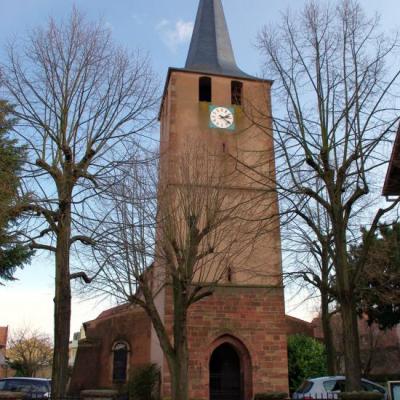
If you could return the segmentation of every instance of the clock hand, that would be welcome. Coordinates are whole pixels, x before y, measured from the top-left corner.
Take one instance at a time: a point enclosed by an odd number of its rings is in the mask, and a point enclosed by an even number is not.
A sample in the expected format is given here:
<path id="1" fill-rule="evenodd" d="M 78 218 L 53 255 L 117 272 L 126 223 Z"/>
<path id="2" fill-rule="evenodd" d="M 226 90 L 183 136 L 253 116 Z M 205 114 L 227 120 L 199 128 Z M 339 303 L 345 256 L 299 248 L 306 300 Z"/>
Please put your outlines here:
<path id="1" fill-rule="evenodd" d="M 226 116 L 221 115 L 220 117 L 226 120 L 228 119 L 230 120 L 233 118 L 229 115 L 224 115 Z"/>

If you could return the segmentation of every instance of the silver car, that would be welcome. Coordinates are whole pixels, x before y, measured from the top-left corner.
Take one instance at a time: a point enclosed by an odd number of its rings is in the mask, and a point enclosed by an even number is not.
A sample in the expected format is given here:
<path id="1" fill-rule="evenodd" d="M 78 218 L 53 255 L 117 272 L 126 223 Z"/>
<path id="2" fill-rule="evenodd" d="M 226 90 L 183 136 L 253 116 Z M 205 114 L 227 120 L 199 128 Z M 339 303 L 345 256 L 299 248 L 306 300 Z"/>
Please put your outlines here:
<path id="1" fill-rule="evenodd" d="M 338 399 L 338 393 L 345 391 L 346 378 L 343 376 L 328 376 L 326 377 L 321 377 L 305 380 L 302 384 L 293 394 L 292 398 L 305 400 L 310 399 L 319 399 L 323 400 L 328 399 Z M 362 381 L 362 386 L 363 390 L 371 392 L 377 392 L 383 394 L 385 400 L 387 396 L 385 388 L 373 382 L 363 378 Z"/>

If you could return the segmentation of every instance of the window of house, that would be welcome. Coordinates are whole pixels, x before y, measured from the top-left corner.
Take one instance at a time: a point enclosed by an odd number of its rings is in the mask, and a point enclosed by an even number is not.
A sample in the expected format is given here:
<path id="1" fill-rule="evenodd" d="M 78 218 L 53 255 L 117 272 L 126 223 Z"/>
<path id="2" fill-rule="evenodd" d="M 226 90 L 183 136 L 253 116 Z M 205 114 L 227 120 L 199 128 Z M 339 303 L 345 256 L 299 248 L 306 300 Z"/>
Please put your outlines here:
<path id="1" fill-rule="evenodd" d="M 199 80 L 199 101 L 202 102 L 211 102 L 212 100 L 212 81 L 210 77 L 201 77 Z"/>
<path id="2" fill-rule="evenodd" d="M 241 105 L 242 103 L 242 97 L 243 83 L 238 81 L 232 81 L 231 84 L 231 103 L 234 105 Z"/>
<path id="3" fill-rule="evenodd" d="M 127 378 L 127 372 L 128 354 L 129 350 L 127 344 L 123 342 L 119 342 L 114 345 L 113 350 L 113 383 L 121 383 L 126 382 Z"/>

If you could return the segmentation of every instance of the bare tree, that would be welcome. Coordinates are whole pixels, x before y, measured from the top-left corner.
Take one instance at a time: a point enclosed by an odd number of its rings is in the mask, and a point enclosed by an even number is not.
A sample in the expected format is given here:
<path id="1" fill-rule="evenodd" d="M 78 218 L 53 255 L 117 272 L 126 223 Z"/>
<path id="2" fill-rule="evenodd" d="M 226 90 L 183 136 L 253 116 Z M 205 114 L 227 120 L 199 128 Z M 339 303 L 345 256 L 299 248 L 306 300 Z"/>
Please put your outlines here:
<path id="1" fill-rule="evenodd" d="M 361 364 L 363 376 L 366 377 L 370 376 L 374 368 L 374 365 L 379 366 L 379 362 L 377 362 L 380 353 L 384 350 L 382 345 L 384 342 L 385 331 L 381 330 L 377 324 L 369 324 L 365 314 L 358 319 L 360 342 Z M 343 330 L 341 321 L 338 314 L 332 317 L 331 327 L 334 340 L 337 374 L 342 374 L 344 365 L 344 348 L 343 344 L 345 340 L 346 334 Z"/>
<path id="2" fill-rule="evenodd" d="M 336 375 L 336 359 L 331 326 L 330 325 L 331 316 L 337 311 L 334 269 L 330 251 L 333 237 L 330 220 L 325 211 L 319 204 L 311 200 L 304 205 L 301 212 L 302 217 L 296 218 L 289 224 L 283 226 L 283 241 L 285 245 L 284 252 L 288 253 L 286 270 L 284 274 L 285 283 L 297 285 L 302 289 L 306 289 L 309 293 L 311 298 L 318 298 L 320 302 L 320 313 L 322 329 L 327 356 L 327 366 L 328 374 Z M 314 221 L 308 225 L 306 220 Z"/>
<path id="3" fill-rule="evenodd" d="M 12 337 L 9 340 L 7 354 L 11 368 L 16 369 L 25 376 L 34 377 L 42 370 L 51 366 L 53 351 L 52 341 L 48 335 L 27 328 L 23 328 L 13 333 Z"/>
<path id="4" fill-rule="evenodd" d="M 125 157 L 134 140 L 129 140 L 149 128 L 154 120 L 153 109 L 157 102 L 155 81 L 147 59 L 138 53 L 132 55 L 114 45 L 108 31 L 101 22 L 94 24 L 85 20 L 75 9 L 67 22 L 58 24 L 51 18 L 46 27 L 35 29 L 19 47 L 14 43 L 8 48 L 8 61 L 2 68 L 1 82 L 6 89 L 4 95 L 15 107 L 14 114 L 19 122 L 15 129 L 21 143 L 26 146 L 28 157 L 27 166 L 23 174 L 25 190 L 31 200 L 20 206 L 15 212 L 22 212 L 29 217 L 26 236 L 31 248 L 49 251 L 55 255 L 55 328 L 54 333 L 55 347 L 53 365 L 53 395 L 61 398 L 66 392 L 71 304 L 70 280 L 77 277 L 88 278 L 82 273 L 72 274 L 70 270 L 70 252 L 80 246 L 96 244 L 96 226 L 92 219 L 91 200 L 98 195 L 101 182 Z"/>
<path id="5" fill-rule="evenodd" d="M 355 289 L 369 253 L 369 243 L 383 215 L 396 207 L 398 200 L 371 216 L 368 207 L 380 195 L 375 189 L 375 175 L 388 159 L 382 152 L 382 144 L 394 131 L 400 118 L 394 95 L 400 72 L 393 60 L 389 67 L 387 62 L 394 54 L 398 44 L 397 39 L 391 40 L 378 32 L 378 17 L 368 20 L 357 1 L 340 0 L 335 5 L 309 1 L 301 13 L 284 13 L 280 24 L 270 28 L 265 27 L 259 36 L 259 47 L 265 59 L 266 72 L 276 79 L 276 93 L 282 104 L 281 114 L 273 119 L 277 159 L 277 187 L 280 194 L 282 212 L 292 218 L 300 218 L 316 233 L 319 229 L 315 222 L 304 210 L 310 201 L 325 210 L 330 222 L 332 238 L 329 248 L 329 256 L 333 263 L 336 282 L 337 297 L 346 338 L 344 348 L 347 383 L 347 390 L 361 389 L 361 371 L 355 299 Z M 363 254 L 356 265 L 349 265 L 349 246 L 359 233 L 360 224 L 368 225 L 371 233 L 367 239 Z M 270 177 L 260 175 L 261 179 L 271 188 Z M 266 128 L 267 135 L 272 133 Z"/>
<path id="6" fill-rule="evenodd" d="M 120 300 L 142 307 L 151 321 L 168 364 L 172 382 L 172 396 L 174 400 L 188 400 L 188 366 L 189 358 L 187 326 L 188 311 L 192 305 L 211 295 L 218 283 L 231 281 L 233 275 L 241 271 L 231 269 L 231 265 L 244 265 L 256 236 L 261 233 L 260 222 L 248 222 L 244 218 L 255 204 L 226 186 L 229 177 L 221 177 L 217 161 L 200 145 L 195 149 L 188 149 L 174 166 L 172 183 L 156 185 L 155 174 L 148 165 L 135 163 L 119 178 L 113 178 L 117 183 L 111 192 L 106 209 L 107 218 L 103 224 L 103 229 L 109 233 L 104 239 L 103 245 L 97 249 L 96 257 L 101 266 L 101 272 L 92 283 L 99 291 L 111 294 Z M 158 304 L 159 296 L 165 296 L 167 292 L 172 300 L 171 309 L 173 321 L 171 326 L 163 318 L 163 313 Z"/>

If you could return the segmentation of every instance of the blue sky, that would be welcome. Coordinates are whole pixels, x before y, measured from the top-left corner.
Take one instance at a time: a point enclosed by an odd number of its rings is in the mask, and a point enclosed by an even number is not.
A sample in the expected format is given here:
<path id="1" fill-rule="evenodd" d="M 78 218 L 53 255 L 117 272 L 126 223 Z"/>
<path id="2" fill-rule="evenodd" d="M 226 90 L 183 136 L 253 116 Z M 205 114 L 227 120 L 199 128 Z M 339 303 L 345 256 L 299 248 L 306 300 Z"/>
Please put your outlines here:
<path id="1" fill-rule="evenodd" d="M 139 48 L 150 55 L 156 72 L 163 82 L 168 66 L 182 67 L 185 62 L 189 42 L 198 4 L 198 0 L 44 0 L 0 0 L 1 19 L 0 28 L 0 62 L 4 56 L 3 46 L 8 39 L 17 36 L 23 37 L 28 30 L 36 26 L 44 24 L 49 16 L 53 16 L 57 19 L 67 16 L 74 5 L 80 10 L 84 12 L 89 20 L 97 20 L 101 18 L 112 31 L 114 40 L 125 47 L 133 50 Z M 14 329 L 26 324 L 50 333 L 52 329 L 53 266 L 52 259 L 44 254 L 39 254 L 31 265 L 17 274 L 19 281 L 0 288 L 0 325 L 8 325 Z M 257 33 L 264 25 L 278 21 L 279 13 L 289 7 L 300 7 L 305 0 L 223 0 L 224 7 L 238 64 L 246 72 L 255 75 L 260 75 L 261 61 L 255 45 Z M 369 15 L 378 12 L 382 17 L 382 24 L 388 32 L 396 29 L 400 7 L 399 0 L 359 0 Z M 93 318 L 110 304 L 93 301 L 82 302 L 75 299 L 73 306 L 72 330 L 77 331 L 82 322 Z M 296 308 L 296 301 L 292 301 L 287 310 L 297 316 L 309 317 L 314 310 L 312 305 L 307 308 Z"/>
<path id="2" fill-rule="evenodd" d="M 1 40 L 16 34 L 21 35 L 30 28 L 44 23 L 49 15 L 59 18 L 68 15 L 73 5 L 85 12 L 89 19 L 95 20 L 101 17 L 112 30 L 115 40 L 128 48 L 134 49 L 138 47 L 150 53 L 158 73 L 163 77 L 168 66 L 183 66 L 186 56 L 188 41 L 190 37 L 190 29 L 193 24 L 198 4 L 196 0 L 60 0 L 0 0 L 2 19 L 0 26 L 0 36 Z M 223 3 L 239 65 L 249 73 L 258 74 L 260 62 L 257 51 L 253 46 L 258 31 L 265 24 L 276 21 L 280 12 L 288 7 L 299 7 L 304 0 L 235 0 L 224 0 Z M 384 24 L 390 27 L 395 26 L 400 7 L 397 0 L 360 0 L 369 14 L 378 11 L 382 14 Z"/>

